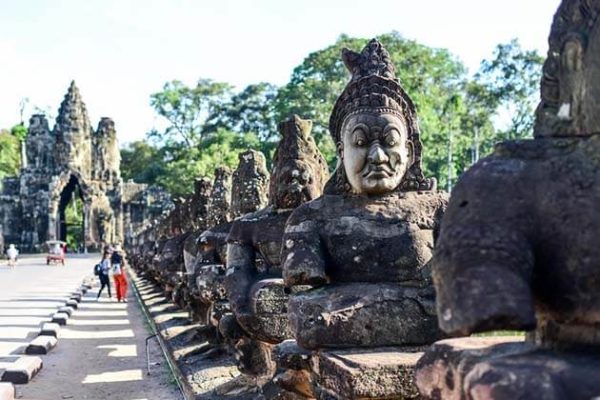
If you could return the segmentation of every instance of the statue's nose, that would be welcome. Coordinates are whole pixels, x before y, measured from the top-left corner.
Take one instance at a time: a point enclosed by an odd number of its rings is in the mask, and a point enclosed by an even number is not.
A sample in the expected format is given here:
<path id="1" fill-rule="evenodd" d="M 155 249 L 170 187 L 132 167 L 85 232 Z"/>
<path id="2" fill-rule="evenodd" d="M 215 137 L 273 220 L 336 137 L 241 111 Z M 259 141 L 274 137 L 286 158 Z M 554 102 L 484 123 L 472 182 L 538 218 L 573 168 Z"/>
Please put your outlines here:
<path id="1" fill-rule="evenodd" d="M 381 164 L 387 162 L 388 160 L 387 154 L 385 152 L 379 144 L 373 144 L 369 150 L 368 156 L 368 160 L 370 163 L 377 164 Z"/>

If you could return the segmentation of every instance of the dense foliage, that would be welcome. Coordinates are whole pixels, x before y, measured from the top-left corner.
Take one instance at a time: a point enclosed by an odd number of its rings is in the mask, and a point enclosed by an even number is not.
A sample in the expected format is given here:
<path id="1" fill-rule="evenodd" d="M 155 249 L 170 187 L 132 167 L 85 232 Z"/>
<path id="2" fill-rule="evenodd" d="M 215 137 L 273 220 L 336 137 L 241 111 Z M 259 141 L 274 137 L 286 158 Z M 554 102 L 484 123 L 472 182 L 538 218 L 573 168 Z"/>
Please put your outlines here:
<path id="1" fill-rule="evenodd" d="M 6 177 L 15 176 L 17 175 L 20 167 L 20 142 L 19 137 L 15 136 L 11 131 L 5 130 L 0 130 L 0 188 L 2 184 L 1 181 Z"/>
<path id="2" fill-rule="evenodd" d="M 166 82 L 162 91 L 151 95 L 151 104 L 159 116 L 164 117 L 169 125 L 163 131 L 153 130 L 147 135 L 150 140 L 131 143 L 121 151 L 123 176 L 141 182 L 162 184 L 176 196 L 191 192 L 193 179 L 198 176 L 211 176 L 215 167 L 222 165 L 236 166 L 238 153 L 247 148 L 262 150 L 269 159 L 278 138 L 277 123 L 293 113 L 313 120 L 313 133 L 321 150 L 331 166 L 335 161 L 335 146 L 328 134 L 328 120 L 333 104 L 350 77 L 339 56 L 343 47 L 359 50 L 367 43 L 367 39 L 344 36 L 328 47 L 310 54 L 293 71 L 289 82 L 280 88 L 267 83 L 252 84 L 238 92 L 226 83 L 201 78 L 193 88 L 178 81 Z M 541 71 L 542 58 L 534 51 L 524 51 L 516 40 L 497 46 L 492 59 L 483 61 L 477 74 L 469 76 L 463 64 L 445 49 L 434 49 L 404 38 L 395 32 L 378 37 L 390 53 L 403 86 L 416 104 L 424 143 L 424 165 L 427 175 L 437 177 L 441 187 L 449 189 L 461 173 L 480 157 L 488 153 L 495 142 L 508 138 L 530 137 Z"/>

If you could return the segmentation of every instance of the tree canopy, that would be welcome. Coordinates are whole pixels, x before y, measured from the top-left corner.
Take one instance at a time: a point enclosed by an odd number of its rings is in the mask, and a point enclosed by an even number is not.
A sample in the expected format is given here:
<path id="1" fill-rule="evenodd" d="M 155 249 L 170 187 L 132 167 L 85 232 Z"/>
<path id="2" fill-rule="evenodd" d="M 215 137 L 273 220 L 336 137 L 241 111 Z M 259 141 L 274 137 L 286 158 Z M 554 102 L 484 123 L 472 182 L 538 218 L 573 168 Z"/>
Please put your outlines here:
<path id="1" fill-rule="evenodd" d="M 10 131 L 4 129 L 0 130 L 0 188 L 2 184 L 2 180 L 6 177 L 17 176 L 18 174 L 21 163 L 20 156 L 20 138 L 10 132 L 16 129 L 14 127 Z"/>
<path id="2" fill-rule="evenodd" d="M 321 150 L 332 167 L 335 161 L 335 146 L 328 133 L 328 121 L 336 98 L 342 91 L 350 77 L 340 57 L 342 48 L 346 47 L 359 52 L 369 40 L 365 38 L 353 38 L 342 34 L 336 42 L 325 48 L 309 54 L 293 71 L 288 83 L 280 87 L 264 82 L 250 85 L 237 92 L 227 83 L 200 78 L 194 87 L 175 80 L 166 83 L 161 91 L 151 95 L 150 104 L 168 125 L 164 130 L 152 130 L 147 135 L 150 140 L 131 143 L 122 150 L 122 168 L 124 177 L 147 183 L 160 183 L 176 195 L 188 193 L 193 189 L 192 181 L 199 176 L 211 176 L 216 166 L 227 165 L 235 168 L 238 152 L 250 148 L 263 151 L 269 160 L 278 138 L 276 124 L 294 114 L 313 120 L 313 134 Z M 471 77 L 462 63 L 447 50 L 431 48 L 392 32 L 378 37 L 389 52 L 402 85 L 414 101 L 419 118 L 424 149 L 423 161 L 426 174 L 437 178 L 441 187 L 450 189 L 459 175 L 482 156 L 489 152 L 495 142 L 509 138 L 521 138 L 531 136 L 533 115 L 543 59 L 534 51 L 523 50 L 516 40 L 497 46 L 491 59 L 482 61 L 480 69 Z"/>

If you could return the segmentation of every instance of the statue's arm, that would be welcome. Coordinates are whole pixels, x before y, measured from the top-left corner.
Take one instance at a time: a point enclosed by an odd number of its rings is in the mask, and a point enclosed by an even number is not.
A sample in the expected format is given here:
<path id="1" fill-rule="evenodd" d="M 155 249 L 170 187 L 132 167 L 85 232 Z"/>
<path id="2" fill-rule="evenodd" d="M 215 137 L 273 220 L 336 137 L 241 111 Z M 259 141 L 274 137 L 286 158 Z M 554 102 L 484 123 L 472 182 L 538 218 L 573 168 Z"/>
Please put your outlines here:
<path id="1" fill-rule="evenodd" d="M 256 253 L 254 248 L 251 244 L 243 242 L 230 241 L 227 246 L 227 258 L 228 262 L 224 285 L 227 292 L 232 309 L 235 315 L 249 312 L 250 306 L 249 291 L 255 279 L 256 271 L 255 265 L 256 261 Z"/>
<path id="2" fill-rule="evenodd" d="M 529 231 L 534 224 L 528 205 L 522 202 L 518 204 L 510 202 L 511 197 L 524 198 L 517 192 L 518 176 L 507 176 L 497 173 L 484 173 L 476 166 L 463 177 L 454 191 L 443 220 L 433 259 L 433 279 L 436 287 L 438 320 L 442 329 L 448 333 L 465 335 L 475 332 L 504 329 L 528 330 L 535 327 L 535 316 L 531 285 L 534 262 L 533 249 L 528 239 Z"/>
<path id="3" fill-rule="evenodd" d="M 304 213 L 302 208 L 295 210 L 287 221 L 282 246 L 281 258 L 283 265 L 283 277 L 285 286 L 290 287 L 298 285 L 302 285 L 321 286 L 327 283 L 327 279 L 325 267 L 325 263 L 320 236 L 317 227 L 317 222 L 311 219 Z"/>

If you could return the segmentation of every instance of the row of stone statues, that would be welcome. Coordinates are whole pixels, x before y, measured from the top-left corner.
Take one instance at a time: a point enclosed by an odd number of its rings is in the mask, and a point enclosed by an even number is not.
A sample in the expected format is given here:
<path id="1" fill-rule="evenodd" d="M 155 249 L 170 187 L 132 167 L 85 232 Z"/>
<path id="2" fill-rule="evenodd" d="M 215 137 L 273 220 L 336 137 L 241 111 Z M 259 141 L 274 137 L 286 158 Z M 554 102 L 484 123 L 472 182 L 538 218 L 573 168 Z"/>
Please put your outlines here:
<path id="1" fill-rule="evenodd" d="M 434 180 L 425 178 L 420 166 L 422 149 L 415 106 L 397 78 L 388 52 L 374 39 L 359 54 L 345 49 L 341 58 L 353 76 L 335 104 L 330 121 L 330 131 L 337 146 L 338 164 L 331 177 L 310 133 L 312 123 L 295 116 L 279 125 L 281 136 L 269 177 L 261 152 L 242 152 L 237 170 L 217 169 L 214 182 L 198 180 L 193 197 L 182 201 L 164 221 L 140 234 L 131 247 L 135 267 L 160 282 L 180 306 L 213 337 L 210 351 L 228 349 L 236 353 L 242 376 L 218 390 L 221 396 L 251 396 L 246 398 L 393 399 L 398 398 L 511 399 L 519 398 L 588 399 L 600 396 L 600 248 L 595 241 L 600 233 L 600 126 L 593 108 L 600 93 L 598 40 L 600 3 L 588 0 L 564 0 L 554 20 L 542 86 L 542 101 L 538 109 L 534 140 L 504 142 L 463 176 L 451 197 L 437 191 Z M 528 331 L 525 337 L 490 337 L 447 338 L 501 329 Z"/>

